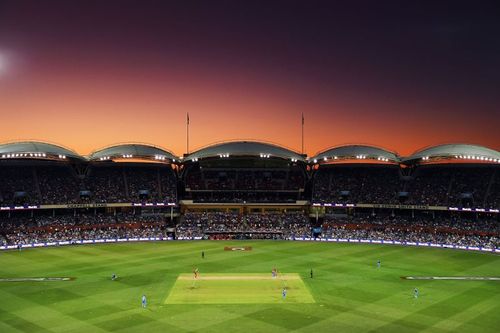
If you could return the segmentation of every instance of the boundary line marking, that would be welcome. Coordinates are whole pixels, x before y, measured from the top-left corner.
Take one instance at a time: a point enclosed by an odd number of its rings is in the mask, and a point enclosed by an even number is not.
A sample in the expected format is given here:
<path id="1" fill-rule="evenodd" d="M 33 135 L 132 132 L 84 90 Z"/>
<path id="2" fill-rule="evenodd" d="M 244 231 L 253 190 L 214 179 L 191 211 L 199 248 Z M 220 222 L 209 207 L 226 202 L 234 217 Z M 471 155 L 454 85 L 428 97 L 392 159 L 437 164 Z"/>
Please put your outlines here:
<path id="1" fill-rule="evenodd" d="M 72 281 L 76 279 L 77 278 L 71 277 L 20 277 L 18 278 L 0 278 L 0 282 L 45 282 L 64 281 Z"/>
<path id="2" fill-rule="evenodd" d="M 500 281 L 500 277 L 496 277 L 492 276 L 493 277 L 483 276 L 401 276 L 401 279 L 410 280 L 462 280 L 467 281 L 465 280 L 474 281 Z"/>

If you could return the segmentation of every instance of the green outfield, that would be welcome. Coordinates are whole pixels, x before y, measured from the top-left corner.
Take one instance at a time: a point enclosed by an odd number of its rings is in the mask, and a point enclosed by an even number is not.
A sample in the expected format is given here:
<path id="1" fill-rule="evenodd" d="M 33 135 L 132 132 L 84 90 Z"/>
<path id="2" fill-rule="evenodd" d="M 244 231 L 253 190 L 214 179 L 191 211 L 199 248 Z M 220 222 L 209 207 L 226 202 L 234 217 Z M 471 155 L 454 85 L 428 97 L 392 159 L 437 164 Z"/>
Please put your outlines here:
<path id="1" fill-rule="evenodd" d="M 274 278 L 268 273 L 253 274 L 249 273 L 239 274 L 209 274 L 201 274 L 200 277 L 195 279 L 192 274 L 181 274 L 177 279 L 165 303 L 168 304 L 238 304 L 253 303 L 257 304 L 270 303 L 314 303 L 314 299 L 307 289 L 299 274 L 293 273 L 279 274 Z M 281 296 L 284 288 L 286 291 L 286 297 Z"/>
<path id="2" fill-rule="evenodd" d="M 342 244 L 276 241 L 198 241 L 184 242 L 130 243 L 59 247 L 18 251 L 0 252 L 0 332 L 270 332 L 497 332 L 500 325 L 500 281 L 486 278 L 500 277 L 500 259 L 499 255 L 441 249 L 361 244 Z M 224 246 L 252 246 L 252 251 L 224 251 Z M 192 267 L 199 267 L 200 279 L 193 282 Z M 148 308 L 141 309 L 141 297 L 144 293 L 148 299 Z M 277 279 L 270 279 L 273 266 L 281 272 Z M 283 285 L 289 290 L 286 299 L 280 298 Z M 419 288 L 419 297 L 414 299 L 413 288 Z M 383 266 L 377 270 L 376 263 L 379 258 Z M 117 281 L 110 281 L 113 273 L 118 275 Z M 205 251 L 205 259 L 201 259 L 201 251 Z M 309 277 L 312 268 L 315 278 Z"/>

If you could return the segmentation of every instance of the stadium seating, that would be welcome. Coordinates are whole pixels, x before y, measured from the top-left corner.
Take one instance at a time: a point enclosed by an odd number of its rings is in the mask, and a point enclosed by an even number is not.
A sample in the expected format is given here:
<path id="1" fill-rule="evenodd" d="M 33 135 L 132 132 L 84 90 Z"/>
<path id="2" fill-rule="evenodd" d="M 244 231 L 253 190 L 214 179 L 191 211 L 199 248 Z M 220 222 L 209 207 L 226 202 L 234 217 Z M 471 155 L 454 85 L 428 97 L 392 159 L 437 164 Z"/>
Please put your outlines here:
<path id="1" fill-rule="evenodd" d="M 177 202 L 177 182 L 176 177 L 172 169 L 168 167 L 147 167 L 137 166 L 117 167 L 90 167 L 87 172 L 79 175 L 71 166 L 58 164 L 39 163 L 31 165 L 0 166 L 0 205 L 29 204 L 57 204 L 101 202 Z"/>
<path id="2" fill-rule="evenodd" d="M 339 166 L 320 168 L 314 176 L 313 202 L 339 202 L 362 203 L 398 203 L 398 192 L 402 189 L 402 185 L 399 175 L 398 168 L 393 166 L 359 166 Z"/>
<path id="3" fill-rule="evenodd" d="M 1 245 L 40 243 L 58 241 L 68 241 L 102 239 L 127 238 L 148 237 L 167 237 L 167 227 L 164 217 L 160 215 L 144 216 L 128 214 L 107 215 L 103 214 L 81 214 L 75 215 L 48 216 L 0 218 L 0 242 L 5 243 Z"/>
<path id="4" fill-rule="evenodd" d="M 486 207 L 497 208 L 499 200 L 500 177 L 498 175 L 497 168 L 489 166 L 453 165 L 434 165 L 418 167 L 406 176 L 401 175 L 397 167 L 391 166 L 340 166 L 321 168 L 314 174 L 312 202 L 327 203 L 339 202 L 381 204 L 396 204 L 400 203 L 418 205 L 469 207 Z"/>
<path id="5" fill-rule="evenodd" d="M 293 202 L 302 198 L 302 192 L 305 187 L 306 181 L 304 172 L 297 168 L 273 168 L 269 169 L 259 168 L 207 168 L 191 167 L 186 176 L 186 180 L 187 196 L 197 202 L 234 202 L 238 203 L 247 202 Z"/>
<path id="6" fill-rule="evenodd" d="M 57 160 L 3 160 L 0 165 L 0 244 L 23 244 L 58 240 L 95 239 L 126 237 L 167 237 L 167 232 L 181 239 L 289 239 L 309 237 L 385 240 L 442 243 L 472 246 L 499 247 L 500 227 L 498 210 L 500 205 L 500 170 L 497 163 L 454 163 L 399 165 L 395 163 L 328 163 L 315 165 L 293 159 L 270 159 L 266 157 L 249 157 L 230 159 L 219 157 L 200 163 L 197 158 L 186 164 L 172 165 L 160 163 L 128 162 L 124 163 L 110 162 L 105 155 L 102 160 L 90 160 L 68 163 Z M 148 216 L 158 202 L 170 207 L 159 215 Z M 313 220 L 308 214 L 314 212 L 312 204 L 322 206 Z M 174 221 L 167 229 L 164 216 L 169 213 Z M 182 213 L 174 218 L 173 208 L 180 205 Z M 184 200 L 194 207 L 181 208 L 187 203 L 179 201 Z M 248 209 L 249 204 L 256 205 L 257 209 Z M 228 204 L 236 212 L 228 212 Z M 41 207 L 28 205 L 57 205 Z"/>
<path id="7" fill-rule="evenodd" d="M 301 213 L 294 213 L 282 214 L 278 213 L 262 214 L 258 213 L 242 215 L 236 213 L 214 212 L 212 213 L 186 213 L 182 222 L 177 225 L 177 236 L 182 238 L 187 237 L 201 237 L 205 236 L 210 239 L 236 239 L 247 238 L 283 239 L 295 236 L 298 237 L 309 237 L 311 234 L 311 228 L 308 217 Z"/>
<path id="8" fill-rule="evenodd" d="M 500 225 L 496 219 L 492 218 L 436 217 L 421 216 L 414 218 L 410 218 L 402 216 L 388 216 L 382 217 L 370 216 L 352 218 L 338 217 L 326 217 L 322 224 L 322 237 L 328 238 L 381 240 L 422 243 L 447 244 L 496 248 L 500 247 Z"/>
<path id="9" fill-rule="evenodd" d="M 428 166 L 417 168 L 415 174 L 412 178 L 406 185 L 406 189 L 409 194 L 409 198 L 408 203 L 442 206 L 479 207 L 484 207 L 489 186 L 493 181 L 493 177 L 495 168 L 489 167 L 483 167 L 447 165 L 441 165 L 437 166 Z M 489 193 L 495 193 L 495 189 L 491 188 Z"/>

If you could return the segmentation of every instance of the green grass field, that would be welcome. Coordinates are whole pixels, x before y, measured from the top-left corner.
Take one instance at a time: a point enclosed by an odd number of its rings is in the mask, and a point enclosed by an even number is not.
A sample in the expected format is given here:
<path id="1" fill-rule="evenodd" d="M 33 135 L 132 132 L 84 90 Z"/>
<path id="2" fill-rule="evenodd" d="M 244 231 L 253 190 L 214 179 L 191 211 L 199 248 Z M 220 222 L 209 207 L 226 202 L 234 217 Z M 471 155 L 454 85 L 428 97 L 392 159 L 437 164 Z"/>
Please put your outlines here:
<path id="1" fill-rule="evenodd" d="M 381 245 L 264 241 L 240 242 L 200 241 L 196 242 L 173 242 L 110 244 L 0 252 L 0 278 L 37 277 L 75 277 L 73 281 L 27 282 L 0 282 L 0 332 L 270 332 L 497 332 L 500 326 L 500 281 L 403 280 L 400 276 L 500 276 L 500 256 L 452 250 Z M 267 279 L 273 266 L 289 278 L 285 281 Z M 223 251 L 224 246 L 253 246 L 250 252 Z M 198 267 L 202 278 L 193 286 L 191 275 L 193 267 Z M 284 282 L 289 288 L 287 298 L 282 301 L 280 291 Z M 148 298 L 148 309 L 142 309 L 140 297 L 145 293 Z M 263 279 L 242 279 L 237 276 L 263 276 Z M 421 291 L 418 300 L 412 296 L 415 286 Z M 111 273 L 118 273 L 118 281 L 110 281 Z M 376 259 L 382 259 L 382 268 L 376 269 Z M 314 271 L 314 279 L 308 277 L 311 267 Z M 227 277 L 223 279 L 203 279 L 210 277 Z M 202 249 L 207 257 L 201 259 Z"/>

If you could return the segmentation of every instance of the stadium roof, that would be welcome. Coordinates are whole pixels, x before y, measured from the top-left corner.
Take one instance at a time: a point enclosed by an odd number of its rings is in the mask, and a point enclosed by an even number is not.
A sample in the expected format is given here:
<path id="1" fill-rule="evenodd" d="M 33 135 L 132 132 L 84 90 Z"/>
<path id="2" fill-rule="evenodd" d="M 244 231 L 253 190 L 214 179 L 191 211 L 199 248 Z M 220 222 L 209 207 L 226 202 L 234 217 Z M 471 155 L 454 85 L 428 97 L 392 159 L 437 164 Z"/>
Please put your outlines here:
<path id="1" fill-rule="evenodd" d="M 292 150 L 274 144 L 254 141 L 233 141 L 229 142 L 217 143 L 200 149 L 186 156 L 184 160 L 187 161 L 196 161 L 203 158 L 218 157 L 225 158 L 233 156 L 246 156 L 266 158 L 270 158 L 274 157 L 296 161 L 305 161 L 304 156 Z"/>
<path id="2" fill-rule="evenodd" d="M 133 160 L 143 160 L 161 162 L 174 162 L 180 160 L 168 150 L 153 145 L 133 143 L 126 143 L 111 146 L 97 150 L 89 155 L 89 160 L 94 161 L 126 160 L 128 159 Z"/>
<path id="3" fill-rule="evenodd" d="M 378 147 L 366 145 L 344 145 L 331 148 L 328 149 L 319 153 L 309 160 L 315 163 L 330 163 L 334 161 L 349 160 L 368 160 L 382 162 L 388 162 L 399 163 L 400 159 L 396 153 Z"/>
<path id="4" fill-rule="evenodd" d="M 444 144 L 421 149 L 410 156 L 404 159 L 404 162 L 410 162 L 440 160 L 446 159 L 469 160 L 472 162 L 500 162 L 500 152 L 483 146 L 468 144 Z"/>
<path id="5" fill-rule="evenodd" d="M 0 144 L 0 159 L 34 159 L 57 160 L 76 159 L 83 160 L 84 158 L 72 150 L 55 144 L 36 141 L 22 141 L 18 142 L 15 142 Z"/>

